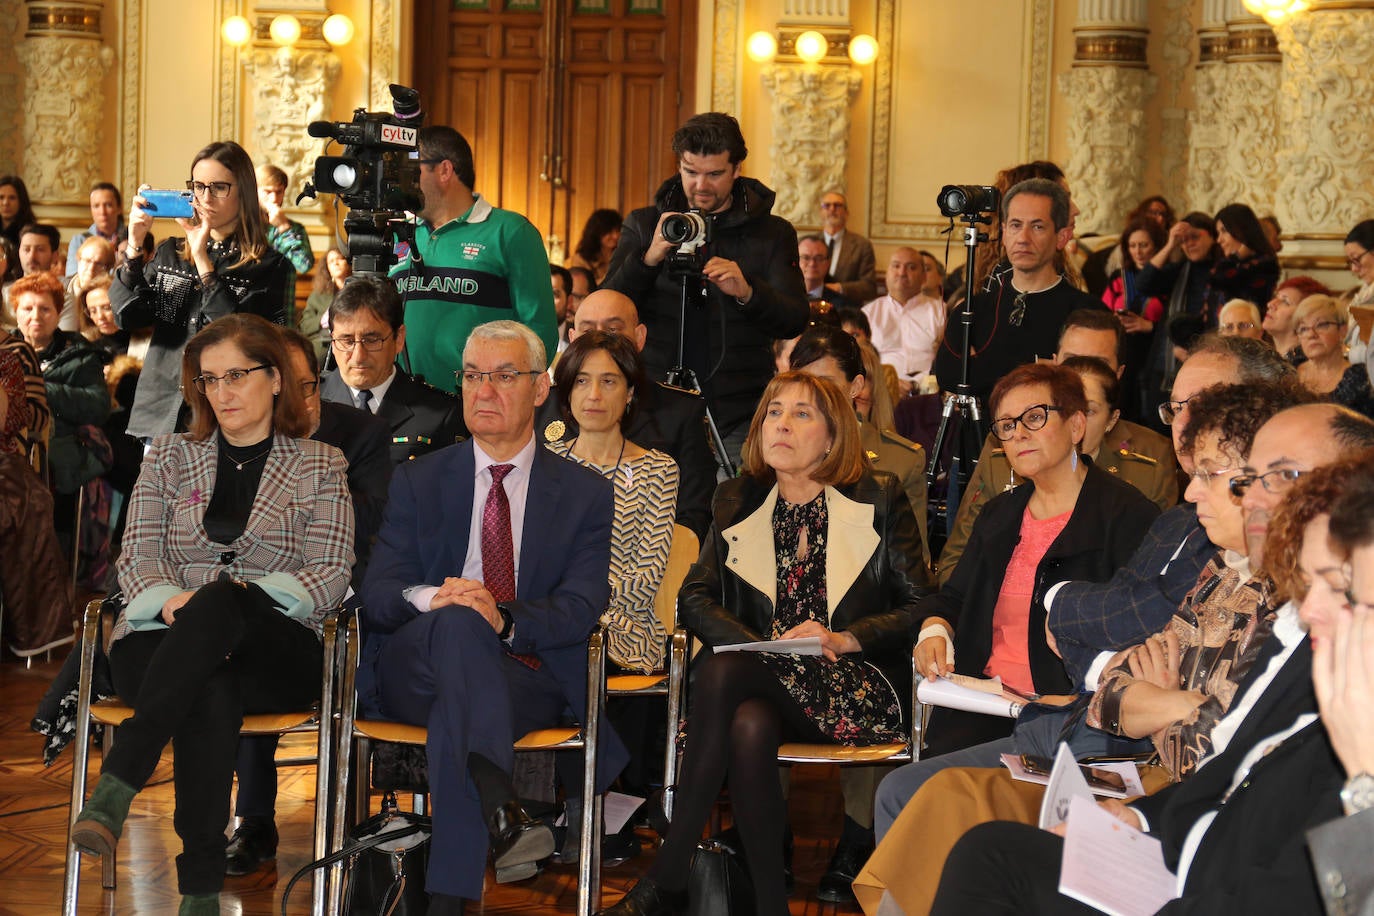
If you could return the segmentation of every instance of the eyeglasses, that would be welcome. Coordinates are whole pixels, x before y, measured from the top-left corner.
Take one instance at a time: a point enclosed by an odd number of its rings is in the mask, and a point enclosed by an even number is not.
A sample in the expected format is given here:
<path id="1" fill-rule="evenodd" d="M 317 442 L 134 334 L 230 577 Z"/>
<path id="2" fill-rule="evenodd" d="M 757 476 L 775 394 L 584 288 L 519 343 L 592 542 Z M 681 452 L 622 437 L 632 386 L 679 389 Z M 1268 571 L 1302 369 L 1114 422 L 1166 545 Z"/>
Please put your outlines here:
<path id="1" fill-rule="evenodd" d="M 1219 327 L 1223 334 L 1237 334 L 1243 331 L 1247 331 L 1255 328 L 1254 322 L 1245 321 L 1243 322 L 1222 323 Z"/>
<path id="2" fill-rule="evenodd" d="M 1291 468 L 1280 468 L 1261 474 L 1242 474 L 1231 479 L 1229 489 L 1233 497 L 1243 498 L 1256 481 L 1270 494 L 1278 495 L 1286 492 L 1308 471 Z"/>
<path id="3" fill-rule="evenodd" d="M 1371 252 L 1367 250 L 1352 258 L 1347 257 L 1347 262 L 1350 268 L 1353 269 L 1359 267 L 1364 258 L 1368 256 Z"/>
<path id="4" fill-rule="evenodd" d="M 318 389 L 319 385 L 318 380 L 302 380 L 300 384 L 303 396 L 308 398 L 314 395 Z"/>
<path id="5" fill-rule="evenodd" d="M 227 370 L 223 376 L 201 375 L 192 379 L 193 386 L 202 394 L 208 393 L 208 389 L 222 388 L 228 390 L 237 388 L 251 373 L 270 368 L 266 363 L 247 369 L 234 368 Z"/>
<path id="6" fill-rule="evenodd" d="M 330 343 L 337 352 L 344 353 L 350 352 L 360 343 L 365 351 L 372 352 L 380 350 L 383 344 L 394 337 L 394 332 L 384 336 L 371 334 L 360 337 L 345 335 L 331 338 Z"/>
<path id="7" fill-rule="evenodd" d="M 1022 425 L 1028 431 L 1034 431 L 1042 428 L 1046 425 L 1051 411 L 1060 411 L 1060 407 L 1042 404 L 1029 407 L 1018 416 L 996 419 L 992 425 L 993 434 L 999 441 L 1008 441 L 1015 435 L 1018 424 Z"/>
<path id="8" fill-rule="evenodd" d="M 804 263 L 828 263 L 831 258 L 827 255 L 799 255 L 799 262 Z"/>
<path id="9" fill-rule="evenodd" d="M 499 389 L 510 389 L 514 387 L 522 376 L 538 376 L 542 372 L 535 370 L 527 371 L 505 370 L 498 370 L 486 372 L 471 370 L 465 370 L 454 373 L 464 387 L 469 386 L 476 387 L 482 384 L 484 380 L 489 380 L 493 386 Z"/>
<path id="10" fill-rule="evenodd" d="M 1190 478 L 1205 487 L 1209 487 L 1223 475 L 1234 472 L 1239 469 L 1233 468 L 1223 468 L 1213 471 L 1208 471 L 1201 469 L 1196 470 L 1189 475 Z"/>
<path id="11" fill-rule="evenodd" d="M 1018 292 L 1014 301 L 1012 310 L 1009 317 L 1009 321 L 1011 325 L 1018 327 L 1022 325 L 1024 319 L 1026 308 L 1026 294 L 1023 292 Z"/>
<path id="12" fill-rule="evenodd" d="M 215 199 L 223 199 L 228 197 L 233 187 L 233 182 L 213 182 L 207 183 L 189 180 L 186 183 L 187 190 L 191 190 L 195 198 L 202 199 L 208 196 Z"/>
<path id="13" fill-rule="evenodd" d="M 822 202 L 820 206 L 822 210 L 841 209 L 845 209 L 847 205 L 843 202 Z"/>
<path id="14" fill-rule="evenodd" d="M 1295 329 L 1295 335 L 1302 336 L 1308 334 L 1320 334 L 1332 329 L 1341 327 L 1341 323 L 1333 320 L 1323 320 L 1310 325 L 1306 324 L 1300 326 Z"/>
<path id="15" fill-rule="evenodd" d="M 1168 400 L 1159 405 L 1158 411 L 1162 423 L 1167 426 L 1171 426 L 1176 419 L 1182 414 L 1188 403 L 1197 395 L 1180 400 Z"/>

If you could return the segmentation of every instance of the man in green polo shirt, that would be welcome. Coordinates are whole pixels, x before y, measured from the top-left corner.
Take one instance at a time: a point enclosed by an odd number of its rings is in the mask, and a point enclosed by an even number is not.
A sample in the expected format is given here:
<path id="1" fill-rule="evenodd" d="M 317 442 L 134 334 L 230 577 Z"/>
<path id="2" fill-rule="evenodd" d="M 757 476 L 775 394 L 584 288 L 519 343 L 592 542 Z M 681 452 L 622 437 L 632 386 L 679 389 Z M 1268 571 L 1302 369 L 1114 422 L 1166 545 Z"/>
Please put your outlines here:
<path id="1" fill-rule="evenodd" d="M 414 244 L 399 251 L 399 262 L 391 272 L 405 303 L 405 323 L 408 329 L 407 349 L 412 373 L 435 387 L 456 392 L 464 345 L 473 327 L 497 319 L 516 320 L 531 328 L 542 340 L 548 355 L 557 351 L 557 318 L 547 273 L 548 257 L 539 232 L 524 216 L 497 208 L 472 190 L 476 178 L 471 147 L 463 136 L 451 127 L 433 126 L 419 130 L 420 186 L 424 199 Z"/>

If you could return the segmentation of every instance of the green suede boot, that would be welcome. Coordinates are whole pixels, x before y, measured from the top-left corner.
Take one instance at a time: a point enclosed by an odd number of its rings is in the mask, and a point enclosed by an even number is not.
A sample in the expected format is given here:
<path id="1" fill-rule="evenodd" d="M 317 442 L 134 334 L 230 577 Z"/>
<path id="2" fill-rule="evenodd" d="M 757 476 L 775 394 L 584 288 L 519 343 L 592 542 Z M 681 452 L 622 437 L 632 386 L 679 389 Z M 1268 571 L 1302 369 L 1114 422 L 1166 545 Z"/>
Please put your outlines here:
<path id="1" fill-rule="evenodd" d="M 177 916 L 220 916 L 219 893 L 211 894 L 187 895 L 182 896 Z"/>
<path id="2" fill-rule="evenodd" d="M 72 827 L 72 840 L 81 851 L 107 857 L 114 852 L 132 801 L 138 790 L 107 773 L 100 776 L 96 786 Z"/>

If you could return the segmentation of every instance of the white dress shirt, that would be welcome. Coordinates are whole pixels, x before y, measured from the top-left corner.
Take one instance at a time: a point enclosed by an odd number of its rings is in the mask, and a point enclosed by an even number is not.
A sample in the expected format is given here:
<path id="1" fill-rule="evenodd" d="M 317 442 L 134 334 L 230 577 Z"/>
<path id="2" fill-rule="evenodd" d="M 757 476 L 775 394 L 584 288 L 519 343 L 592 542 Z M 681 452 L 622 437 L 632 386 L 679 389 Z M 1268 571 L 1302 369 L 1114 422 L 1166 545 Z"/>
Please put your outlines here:
<path id="1" fill-rule="evenodd" d="M 366 409 L 375 415 L 378 411 L 387 392 L 396 378 L 396 371 L 394 365 L 391 372 L 385 381 L 380 384 L 369 389 L 370 399 Z M 351 402 L 355 407 L 358 403 L 358 395 L 361 390 L 348 385 L 344 382 L 350 393 Z"/>
<path id="2" fill-rule="evenodd" d="M 874 300 L 862 307 L 870 322 L 872 343 L 884 364 L 892 365 L 902 381 L 917 382 L 929 373 L 945 330 L 946 314 L 944 303 L 937 299 L 919 293 L 902 304 L 889 295 Z"/>

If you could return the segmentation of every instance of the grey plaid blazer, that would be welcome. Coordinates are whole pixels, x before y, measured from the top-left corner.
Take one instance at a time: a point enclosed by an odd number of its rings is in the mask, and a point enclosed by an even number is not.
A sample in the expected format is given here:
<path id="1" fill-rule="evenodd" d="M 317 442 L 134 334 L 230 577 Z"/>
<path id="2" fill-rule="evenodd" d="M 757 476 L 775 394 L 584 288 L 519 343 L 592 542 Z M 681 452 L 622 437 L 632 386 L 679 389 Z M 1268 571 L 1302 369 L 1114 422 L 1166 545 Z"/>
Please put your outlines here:
<path id="1" fill-rule="evenodd" d="M 200 443 L 175 434 L 157 437 L 145 458 L 132 494 L 117 575 L 127 601 L 111 637 L 116 640 L 131 631 L 161 627 L 160 608 L 172 595 L 208 584 L 226 569 L 237 579 L 258 584 L 282 606 L 286 614 L 320 634 L 325 615 L 343 599 L 354 560 L 354 515 L 346 478 L 347 463 L 338 449 L 312 440 L 275 435 L 244 533 L 227 546 L 209 540 L 202 523 L 214 488 L 218 452 L 215 437 Z"/>

